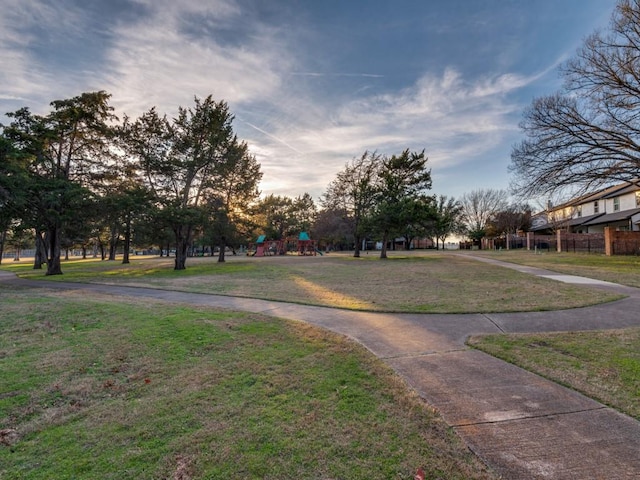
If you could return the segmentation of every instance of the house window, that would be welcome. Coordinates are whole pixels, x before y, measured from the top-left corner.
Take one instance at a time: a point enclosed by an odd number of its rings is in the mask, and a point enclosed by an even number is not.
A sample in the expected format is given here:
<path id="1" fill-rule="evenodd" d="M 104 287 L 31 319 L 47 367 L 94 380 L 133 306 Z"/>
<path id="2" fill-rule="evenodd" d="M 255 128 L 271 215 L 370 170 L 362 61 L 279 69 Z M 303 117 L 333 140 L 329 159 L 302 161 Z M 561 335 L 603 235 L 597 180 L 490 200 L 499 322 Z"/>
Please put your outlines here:
<path id="1" fill-rule="evenodd" d="M 582 205 L 578 205 L 577 208 L 577 217 L 582 217 Z"/>
<path id="2" fill-rule="evenodd" d="M 617 197 L 613 199 L 613 208 L 615 212 L 619 211 L 620 209 L 620 201 L 619 197 Z"/>
<path id="3" fill-rule="evenodd" d="M 640 208 L 640 191 L 636 191 L 635 194 L 636 207 L 639 208 Z"/>
<path id="4" fill-rule="evenodd" d="M 600 202 L 596 201 L 594 203 L 594 213 L 599 213 L 599 203 Z M 636 201 L 638 201 L 638 197 L 636 197 Z"/>

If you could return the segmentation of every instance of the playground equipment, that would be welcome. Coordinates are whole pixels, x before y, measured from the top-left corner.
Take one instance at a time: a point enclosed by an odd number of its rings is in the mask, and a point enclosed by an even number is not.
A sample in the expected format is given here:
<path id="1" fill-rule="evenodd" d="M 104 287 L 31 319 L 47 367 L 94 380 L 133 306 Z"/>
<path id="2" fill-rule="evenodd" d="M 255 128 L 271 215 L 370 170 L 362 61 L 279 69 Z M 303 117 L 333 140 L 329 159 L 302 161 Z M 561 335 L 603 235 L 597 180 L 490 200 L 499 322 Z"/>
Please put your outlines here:
<path id="1" fill-rule="evenodd" d="M 314 256 L 318 253 L 323 254 L 317 249 L 316 240 L 311 240 L 307 232 L 301 232 L 298 237 L 297 244 L 297 249 L 298 255 L 314 255 Z"/>
<path id="2" fill-rule="evenodd" d="M 289 252 L 296 252 L 300 255 L 314 255 L 318 254 L 322 255 L 322 252 L 317 249 L 317 242 L 309 237 L 308 232 L 300 232 L 297 238 L 293 237 L 289 237 L 281 240 L 267 240 L 265 235 L 260 235 L 255 244 L 253 256 L 259 257 L 277 255 L 285 255 Z"/>
<path id="3" fill-rule="evenodd" d="M 285 255 L 287 251 L 286 240 L 267 240 L 265 235 L 260 235 L 256 241 L 255 250 L 254 256 L 260 257 L 264 256 L 281 255 Z"/>

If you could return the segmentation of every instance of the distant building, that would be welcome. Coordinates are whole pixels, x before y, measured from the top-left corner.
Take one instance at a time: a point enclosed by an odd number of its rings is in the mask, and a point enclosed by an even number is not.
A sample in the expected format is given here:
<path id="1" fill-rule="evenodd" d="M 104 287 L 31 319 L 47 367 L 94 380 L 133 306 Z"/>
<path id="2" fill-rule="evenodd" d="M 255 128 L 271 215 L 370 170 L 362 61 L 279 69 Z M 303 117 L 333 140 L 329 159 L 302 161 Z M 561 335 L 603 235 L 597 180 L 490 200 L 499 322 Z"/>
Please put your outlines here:
<path id="1" fill-rule="evenodd" d="M 545 211 L 533 216 L 531 231 L 538 233 L 551 233 L 559 230 L 563 230 L 571 233 L 602 233 L 607 226 L 619 231 L 640 231 L 640 179 L 636 179 L 581 196 L 557 206 L 549 206 Z"/>

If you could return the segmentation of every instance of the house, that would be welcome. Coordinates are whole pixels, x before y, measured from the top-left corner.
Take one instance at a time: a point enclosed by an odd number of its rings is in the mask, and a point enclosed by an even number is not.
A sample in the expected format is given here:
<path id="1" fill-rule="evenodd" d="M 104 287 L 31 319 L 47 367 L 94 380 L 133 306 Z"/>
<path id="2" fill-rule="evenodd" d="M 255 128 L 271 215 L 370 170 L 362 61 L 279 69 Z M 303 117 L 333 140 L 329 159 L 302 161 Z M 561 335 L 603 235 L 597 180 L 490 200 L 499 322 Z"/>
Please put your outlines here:
<path id="1" fill-rule="evenodd" d="M 557 206 L 551 206 L 533 218 L 531 231 L 538 233 L 551 233 L 561 230 L 571 233 L 603 233 L 606 226 L 619 231 L 640 231 L 640 178 L 602 189 L 596 192 L 586 194 Z"/>

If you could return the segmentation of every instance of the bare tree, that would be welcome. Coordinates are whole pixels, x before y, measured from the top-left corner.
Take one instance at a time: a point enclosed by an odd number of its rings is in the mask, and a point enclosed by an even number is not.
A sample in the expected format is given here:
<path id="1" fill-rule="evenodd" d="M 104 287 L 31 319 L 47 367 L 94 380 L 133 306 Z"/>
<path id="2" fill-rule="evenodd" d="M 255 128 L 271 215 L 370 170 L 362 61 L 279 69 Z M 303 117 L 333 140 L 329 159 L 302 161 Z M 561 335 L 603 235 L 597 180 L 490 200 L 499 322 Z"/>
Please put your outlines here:
<path id="1" fill-rule="evenodd" d="M 462 208 L 462 218 L 466 228 L 466 233 L 472 240 L 479 240 L 484 237 L 489 223 L 497 212 L 507 209 L 508 202 L 508 194 L 505 190 L 485 189 L 479 189 L 470 192 L 463 195 L 460 201 Z"/>
<path id="2" fill-rule="evenodd" d="M 640 171 L 640 0 L 620 0 L 614 13 L 608 34 L 595 33 L 586 39 L 574 58 L 566 63 L 561 71 L 565 79 L 565 86 L 559 93 L 536 99 L 525 112 L 521 123 L 526 139 L 512 149 L 511 171 L 515 174 L 513 190 L 530 195 L 548 194 L 569 187 L 585 191 L 601 185 L 638 177 Z"/>

